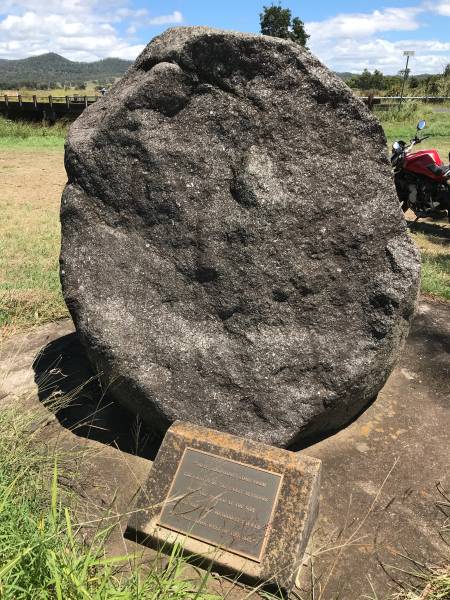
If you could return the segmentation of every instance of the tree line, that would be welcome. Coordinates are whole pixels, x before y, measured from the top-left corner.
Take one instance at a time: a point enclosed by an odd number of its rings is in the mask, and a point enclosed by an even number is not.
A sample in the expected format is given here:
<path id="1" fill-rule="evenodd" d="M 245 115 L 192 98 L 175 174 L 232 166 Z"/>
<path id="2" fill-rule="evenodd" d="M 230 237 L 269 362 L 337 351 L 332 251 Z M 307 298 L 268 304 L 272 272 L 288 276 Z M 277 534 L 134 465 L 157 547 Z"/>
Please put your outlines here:
<path id="1" fill-rule="evenodd" d="M 405 76 L 405 70 L 401 71 L 396 75 L 385 75 L 379 70 L 370 71 L 366 69 L 360 74 L 356 74 L 346 79 L 346 83 L 352 88 L 361 90 L 367 92 L 383 92 L 383 95 L 399 95 Z M 406 74 L 406 80 L 405 91 L 411 95 L 424 96 L 450 96 L 450 63 L 444 69 L 442 74 L 429 74 L 410 76 L 410 69 Z"/>

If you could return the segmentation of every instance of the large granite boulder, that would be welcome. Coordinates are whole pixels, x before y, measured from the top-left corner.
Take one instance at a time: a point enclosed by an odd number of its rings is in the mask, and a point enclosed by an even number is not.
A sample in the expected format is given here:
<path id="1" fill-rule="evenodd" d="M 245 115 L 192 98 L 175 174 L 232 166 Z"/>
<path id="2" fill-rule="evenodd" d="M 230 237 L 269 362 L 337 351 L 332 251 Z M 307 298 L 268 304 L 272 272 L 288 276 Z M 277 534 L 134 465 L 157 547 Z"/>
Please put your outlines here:
<path id="1" fill-rule="evenodd" d="M 67 186 L 62 199 L 61 280 L 66 301 L 91 360 L 118 400 L 160 431 L 178 418 L 280 446 L 294 447 L 343 427 L 375 398 L 393 367 L 413 314 L 419 279 L 419 257 L 408 236 L 396 196 L 386 156 L 385 138 L 378 122 L 344 84 L 303 48 L 279 39 L 200 28 L 176 28 L 154 39 L 109 94 L 87 109 L 72 126 L 66 147 Z"/>

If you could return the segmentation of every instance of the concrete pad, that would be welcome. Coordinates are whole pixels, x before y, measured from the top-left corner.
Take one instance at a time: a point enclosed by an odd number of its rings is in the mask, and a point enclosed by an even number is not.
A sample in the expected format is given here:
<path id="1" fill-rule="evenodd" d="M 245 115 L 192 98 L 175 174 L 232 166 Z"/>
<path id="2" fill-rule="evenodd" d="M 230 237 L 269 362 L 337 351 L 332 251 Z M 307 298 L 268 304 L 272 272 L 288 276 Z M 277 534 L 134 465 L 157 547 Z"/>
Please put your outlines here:
<path id="1" fill-rule="evenodd" d="M 448 564 L 448 548 L 439 535 L 444 518 L 436 503 L 441 499 L 437 486 L 449 490 L 450 318 L 450 304 L 422 301 L 419 306 L 408 341 L 396 368 L 375 403 L 348 428 L 304 450 L 304 454 L 321 459 L 323 464 L 321 503 L 318 522 L 310 547 L 313 569 L 307 560 L 298 579 L 297 595 L 304 600 L 311 599 L 311 580 L 315 581 L 315 599 L 326 600 L 353 600 L 365 598 L 385 599 L 396 588 L 392 579 L 405 580 L 405 574 L 388 566 L 411 570 L 412 565 L 402 556 L 409 555 L 423 564 Z M 81 448 L 85 450 L 76 478 L 72 477 L 66 484 L 73 487 L 90 516 L 110 508 L 123 515 L 121 523 L 111 540 L 110 552 L 120 554 L 133 548 L 121 536 L 133 498 L 147 476 L 160 442 L 140 421 L 110 400 L 87 362 L 70 321 L 66 319 L 9 339 L 0 349 L 0 405 L 13 404 L 20 410 L 32 407 L 43 411 L 46 438 L 62 448 Z M 41 403 L 57 397 L 68 400 L 54 417 Z M 245 597 L 236 586 L 230 598 Z M 227 584 L 215 582 L 215 589 L 228 590 Z"/>

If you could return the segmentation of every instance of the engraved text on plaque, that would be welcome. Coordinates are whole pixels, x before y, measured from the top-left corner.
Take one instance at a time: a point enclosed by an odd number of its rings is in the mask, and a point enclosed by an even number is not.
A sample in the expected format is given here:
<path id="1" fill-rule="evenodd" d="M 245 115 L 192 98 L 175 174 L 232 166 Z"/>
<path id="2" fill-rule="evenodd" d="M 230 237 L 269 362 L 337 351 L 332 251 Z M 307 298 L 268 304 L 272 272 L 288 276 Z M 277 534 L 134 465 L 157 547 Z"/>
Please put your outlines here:
<path id="1" fill-rule="evenodd" d="M 158 524 L 162 526 L 259 562 L 267 538 L 282 479 L 282 475 L 187 447 L 183 454 L 159 519 Z"/>

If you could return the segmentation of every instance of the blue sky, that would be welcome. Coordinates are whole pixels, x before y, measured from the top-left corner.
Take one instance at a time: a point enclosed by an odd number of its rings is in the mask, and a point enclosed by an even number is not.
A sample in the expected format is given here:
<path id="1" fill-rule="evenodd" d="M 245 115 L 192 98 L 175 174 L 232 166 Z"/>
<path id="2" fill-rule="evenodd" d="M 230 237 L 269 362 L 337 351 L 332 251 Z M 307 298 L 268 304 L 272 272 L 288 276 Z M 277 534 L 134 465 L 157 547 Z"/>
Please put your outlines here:
<path id="1" fill-rule="evenodd" d="M 0 0 L 0 58 L 19 58 L 51 51 L 57 52 L 73 60 L 91 60 L 111 56 L 133 59 L 151 39 L 169 26 L 200 25 L 259 33 L 259 14 L 264 4 L 271 4 L 271 0 L 225 0 L 221 1 L 179 0 Z M 302 18 L 310 35 L 310 49 L 329 67 L 335 70 L 359 72 L 364 68 L 379 68 L 385 73 L 396 73 L 404 65 L 403 50 L 416 50 L 416 55 L 410 64 L 414 73 L 440 72 L 450 60 L 450 0 L 386 0 L 382 2 L 345 0 L 338 3 L 327 0 L 320 2 L 281 1 L 283 5 Z"/>

